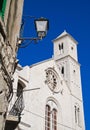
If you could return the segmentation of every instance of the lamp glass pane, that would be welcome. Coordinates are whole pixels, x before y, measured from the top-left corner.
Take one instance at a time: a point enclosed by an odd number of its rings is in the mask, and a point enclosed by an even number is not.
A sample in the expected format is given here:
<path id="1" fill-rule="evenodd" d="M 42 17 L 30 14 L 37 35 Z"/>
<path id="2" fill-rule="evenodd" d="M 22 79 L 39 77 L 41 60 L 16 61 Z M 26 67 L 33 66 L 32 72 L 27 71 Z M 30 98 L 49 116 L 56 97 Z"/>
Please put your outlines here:
<path id="1" fill-rule="evenodd" d="M 37 33 L 38 31 L 42 31 L 46 32 L 47 30 L 47 21 L 36 21 L 36 23 Z"/>

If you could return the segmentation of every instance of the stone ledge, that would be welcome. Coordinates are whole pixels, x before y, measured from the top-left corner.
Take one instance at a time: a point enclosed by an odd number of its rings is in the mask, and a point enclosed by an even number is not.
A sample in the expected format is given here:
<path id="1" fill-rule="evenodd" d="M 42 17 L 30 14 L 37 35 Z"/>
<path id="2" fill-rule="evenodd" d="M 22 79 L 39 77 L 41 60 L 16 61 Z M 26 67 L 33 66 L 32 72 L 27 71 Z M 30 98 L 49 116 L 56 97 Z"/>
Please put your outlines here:
<path id="1" fill-rule="evenodd" d="M 6 120 L 11 121 L 19 121 L 19 120 L 18 116 L 8 115 L 6 119 Z"/>

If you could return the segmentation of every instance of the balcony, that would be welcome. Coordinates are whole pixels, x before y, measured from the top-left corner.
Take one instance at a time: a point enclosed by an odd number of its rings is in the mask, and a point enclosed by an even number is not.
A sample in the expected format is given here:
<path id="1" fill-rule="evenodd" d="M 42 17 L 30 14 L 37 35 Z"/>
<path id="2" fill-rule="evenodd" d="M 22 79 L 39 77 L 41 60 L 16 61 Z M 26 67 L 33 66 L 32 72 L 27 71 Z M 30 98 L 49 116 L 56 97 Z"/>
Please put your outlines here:
<path id="1" fill-rule="evenodd" d="M 17 127 L 19 123 L 21 118 L 21 114 L 24 108 L 24 104 L 23 95 L 22 93 L 17 99 L 14 104 L 9 113 L 7 117 L 5 126 L 5 130 L 13 130 Z"/>

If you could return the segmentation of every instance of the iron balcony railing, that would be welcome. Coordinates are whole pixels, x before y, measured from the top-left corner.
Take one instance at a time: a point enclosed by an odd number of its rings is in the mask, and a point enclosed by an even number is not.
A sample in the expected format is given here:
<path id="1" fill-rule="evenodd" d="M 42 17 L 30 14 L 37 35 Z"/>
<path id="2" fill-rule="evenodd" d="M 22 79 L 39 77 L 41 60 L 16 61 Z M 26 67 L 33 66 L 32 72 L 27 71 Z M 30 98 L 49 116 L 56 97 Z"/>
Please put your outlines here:
<path id="1" fill-rule="evenodd" d="M 15 103 L 11 109 L 9 113 L 11 115 L 16 116 L 20 116 L 22 111 L 23 111 L 24 107 L 24 105 L 23 94 L 21 94 L 17 99 L 15 102 Z"/>

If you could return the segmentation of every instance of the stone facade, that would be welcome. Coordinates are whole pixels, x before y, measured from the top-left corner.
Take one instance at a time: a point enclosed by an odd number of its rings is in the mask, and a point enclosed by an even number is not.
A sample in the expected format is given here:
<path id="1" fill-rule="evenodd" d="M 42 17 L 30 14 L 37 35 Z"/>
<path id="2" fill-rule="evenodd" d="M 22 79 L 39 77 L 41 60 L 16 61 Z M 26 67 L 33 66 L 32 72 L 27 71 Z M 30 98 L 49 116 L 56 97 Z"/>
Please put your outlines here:
<path id="1" fill-rule="evenodd" d="M 17 62 L 16 57 L 17 49 L 17 39 L 19 36 L 20 27 L 21 23 L 22 12 L 23 4 L 23 0 L 2 0 L 0 4 L 2 4 L 2 8 L 0 8 L 0 14 L 4 13 L 2 14 L 4 15 L 0 15 L 0 130 L 3 130 L 6 118 L 7 111 L 9 102 L 10 101 L 13 94 L 13 90 L 12 86 L 13 78 L 12 76 L 15 70 L 15 69 Z"/>
<path id="2" fill-rule="evenodd" d="M 29 66 L 22 67 L 18 65 L 16 72 L 14 74 L 14 85 L 13 83 L 14 95 L 12 101 L 10 102 L 9 109 L 10 110 L 18 97 L 18 93 L 23 95 L 24 103 L 25 106 L 23 112 L 22 110 L 21 118 L 22 116 L 21 121 L 17 128 L 17 130 L 21 129 L 26 130 L 78 130 L 85 130 L 84 117 L 83 107 L 82 92 L 81 81 L 80 70 L 80 66 L 78 62 L 77 55 L 77 43 L 75 39 L 69 34 L 65 31 L 61 34 L 61 35 L 54 40 L 53 39 L 54 49 L 54 54 L 53 58 L 36 64 L 29 67 Z"/>

